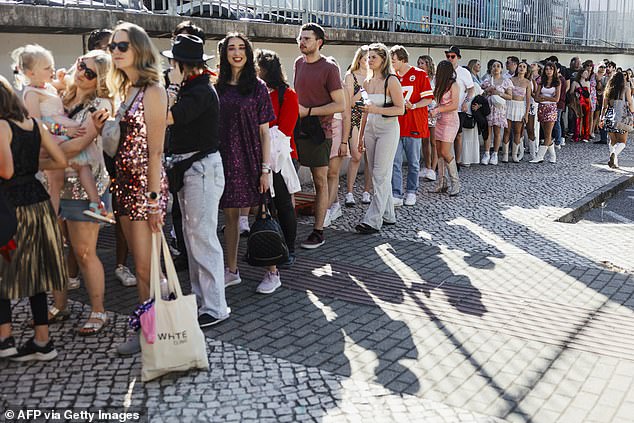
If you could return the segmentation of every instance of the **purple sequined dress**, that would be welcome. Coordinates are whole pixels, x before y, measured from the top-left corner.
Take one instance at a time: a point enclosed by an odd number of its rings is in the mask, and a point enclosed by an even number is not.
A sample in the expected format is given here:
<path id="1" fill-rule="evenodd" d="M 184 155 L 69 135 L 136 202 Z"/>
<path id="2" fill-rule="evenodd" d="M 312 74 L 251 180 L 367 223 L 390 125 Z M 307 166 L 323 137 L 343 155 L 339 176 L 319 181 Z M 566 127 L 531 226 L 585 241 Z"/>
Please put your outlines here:
<path id="1" fill-rule="evenodd" d="M 219 94 L 220 106 L 219 135 L 220 143 L 219 148 L 223 163 L 225 182 L 225 188 L 220 203 L 220 208 L 235 208 L 257 206 L 260 198 L 259 189 L 259 184 L 261 172 L 262 154 L 259 132 L 259 126 L 275 119 L 274 113 L 268 91 L 264 83 L 259 78 L 255 91 L 252 95 L 243 96 L 239 92 L 237 86 L 228 86 Z"/>
<path id="2" fill-rule="evenodd" d="M 133 221 L 143 221 L 149 219 L 146 194 L 149 190 L 148 183 L 148 153 L 147 130 L 144 115 L 144 107 L 143 103 L 144 91 L 142 89 L 122 120 L 127 124 L 127 132 L 123 134 L 115 160 L 116 177 L 113 186 L 113 191 L 116 198 L 116 206 L 114 211 L 117 216 L 127 216 Z M 159 203 L 164 218 L 168 199 L 168 189 L 166 173 L 161 163 L 161 186 Z"/>

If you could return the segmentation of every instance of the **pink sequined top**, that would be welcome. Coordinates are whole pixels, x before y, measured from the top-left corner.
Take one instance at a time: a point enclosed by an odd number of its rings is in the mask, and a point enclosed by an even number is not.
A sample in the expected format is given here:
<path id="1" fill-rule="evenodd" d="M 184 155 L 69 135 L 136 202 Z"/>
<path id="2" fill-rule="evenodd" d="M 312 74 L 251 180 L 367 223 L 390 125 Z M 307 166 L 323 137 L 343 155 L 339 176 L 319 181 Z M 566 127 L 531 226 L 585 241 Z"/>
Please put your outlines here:
<path id="1" fill-rule="evenodd" d="M 148 174 L 149 160 L 147 134 L 147 129 L 144 114 L 144 90 L 141 90 L 121 121 L 125 129 L 115 159 L 115 180 L 113 186 L 113 191 L 116 198 L 116 207 L 114 211 L 117 216 L 127 216 L 133 221 L 143 221 L 149 218 L 146 194 L 149 190 L 148 183 Z M 161 163 L 161 184 L 159 205 L 164 217 L 168 198 L 168 186 L 165 171 Z"/>

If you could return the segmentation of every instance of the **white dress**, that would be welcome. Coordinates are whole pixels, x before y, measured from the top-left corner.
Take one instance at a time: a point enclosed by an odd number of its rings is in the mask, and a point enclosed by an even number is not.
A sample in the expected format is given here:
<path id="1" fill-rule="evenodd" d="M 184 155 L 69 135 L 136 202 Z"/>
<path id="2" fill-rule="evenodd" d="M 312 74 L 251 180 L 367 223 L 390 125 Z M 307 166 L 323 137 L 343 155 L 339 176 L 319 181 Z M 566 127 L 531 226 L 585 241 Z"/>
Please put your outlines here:
<path id="1" fill-rule="evenodd" d="M 468 129 L 463 127 L 462 136 L 462 147 L 461 164 L 478 164 L 480 161 L 480 140 L 481 138 L 478 132 L 477 124 L 474 128 Z M 482 94 L 482 90 L 478 84 L 474 84 L 474 97 L 478 95 Z M 471 110 L 471 100 L 467 105 L 467 110 Z"/>

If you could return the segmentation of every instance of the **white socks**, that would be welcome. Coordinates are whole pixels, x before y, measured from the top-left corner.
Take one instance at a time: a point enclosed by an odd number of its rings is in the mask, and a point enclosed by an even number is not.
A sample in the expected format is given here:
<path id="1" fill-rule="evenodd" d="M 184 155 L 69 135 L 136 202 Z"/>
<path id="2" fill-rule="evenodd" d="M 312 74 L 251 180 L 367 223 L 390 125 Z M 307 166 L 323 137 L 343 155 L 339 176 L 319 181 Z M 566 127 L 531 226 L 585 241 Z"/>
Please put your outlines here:
<path id="1" fill-rule="evenodd" d="M 625 143 L 616 143 L 618 144 L 614 145 L 613 150 L 614 154 L 617 156 L 622 152 L 626 145 Z"/>

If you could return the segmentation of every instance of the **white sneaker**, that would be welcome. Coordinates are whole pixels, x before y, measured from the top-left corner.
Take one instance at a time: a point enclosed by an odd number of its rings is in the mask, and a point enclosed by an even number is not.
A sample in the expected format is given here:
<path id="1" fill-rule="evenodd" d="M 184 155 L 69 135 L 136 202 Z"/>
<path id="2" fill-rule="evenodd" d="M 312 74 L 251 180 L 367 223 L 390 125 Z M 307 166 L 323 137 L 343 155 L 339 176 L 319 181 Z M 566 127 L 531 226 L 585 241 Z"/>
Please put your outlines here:
<path id="1" fill-rule="evenodd" d="M 489 164 L 492 165 L 498 165 L 498 156 L 496 152 L 492 153 L 490 159 Z"/>
<path id="2" fill-rule="evenodd" d="M 241 278 L 239 272 L 239 270 L 236 270 L 236 273 L 230 272 L 229 268 L 225 268 L 224 281 L 225 279 L 225 288 L 236 285 L 241 283 Z"/>
<path id="3" fill-rule="evenodd" d="M 566 145 L 565 138 L 562 138 L 560 145 L 560 146 L 564 146 Z"/>
<path id="4" fill-rule="evenodd" d="M 407 206 L 414 206 L 416 203 L 416 194 L 414 193 L 407 193 L 404 201 L 403 202 L 404 205 Z"/>
<path id="5" fill-rule="evenodd" d="M 422 178 L 426 179 L 428 176 L 428 170 L 430 169 L 425 168 L 421 168 L 418 175 L 420 180 L 420 178 Z"/>
<path id="6" fill-rule="evenodd" d="M 345 206 L 350 207 L 355 205 L 356 204 L 353 193 L 350 192 L 345 195 L 345 203 L 344 201 Z"/>
<path id="7" fill-rule="evenodd" d="M 280 278 L 279 271 L 273 272 L 269 272 L 267 271 L 263 279 L 260 283 L 256 289 L 256 292 L 262 294 L 270 294 L 274 292 L 281 286 L 281 282 Z"/>
<path id="8" fill-rule="evenodd" d="M 337 219 L 341 217 L 342 217 L 342 213 L 341 206 L 339 202 L 333 203 L 330 209 L 330 217 L 331 223 L 335 221 Z"/>
<path id="9" fill-rule="evenodd" d="M 67 288 L 68 290 L 72 290 L 77 289 L 80 287 L 80 280 L 79 276 L 75 277 L 68 277 Z"/>
<path id="10" fill-rule="evenodd" d="M 128 267 L 122 265 L 118 265 L 115 270 L 115 275 L 119 280 L 123 286 L 128 287 L 137 286 L 137 281 L 135 277 L 129 269 Z"/>
<path id="11" fill-rule="evenodd" d="M 490 161 L 490 157 L 488 152 L 484 153 L 483 155 L 480 163 L 483 165 L 488 165 Z"/>
<path id="12" fill-rule="evenodd" d="M 250 233 L 250 228 L 248 218 L 248 216 L 240 216 L 239 219 L 239 231 L 240 235 L 246 235 Z"/>
<path id="13" fill-rule="evenodd" d="M 329 227 L 331 224 L 332 223 L 331 210 L 329 207 L 326 211 L 325 217 L 324 220 L 323 227 Z"/>
<path id="14" fill-rule="evenodd" d="M 426 179 L 428 179 L 430 181 L 436 181 L 436 173 L 435 171 L 431 169 L 427 169 L 427 174 Z"/>
<path id="15" fill-rule="evenodd" d="M 403 206 L 403 200 L 402 198 L 394 197 L 393 198 L 394 207 L 398 207 Z"/>
<path id="16" fill-rule="evenodd" d="M 369 192 L 365 191 L 362 195 L 362 200 L 360 201 L 364 204 L 370 204 L 371 202 L 371 195 Z"/>

